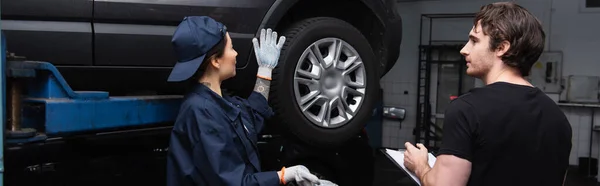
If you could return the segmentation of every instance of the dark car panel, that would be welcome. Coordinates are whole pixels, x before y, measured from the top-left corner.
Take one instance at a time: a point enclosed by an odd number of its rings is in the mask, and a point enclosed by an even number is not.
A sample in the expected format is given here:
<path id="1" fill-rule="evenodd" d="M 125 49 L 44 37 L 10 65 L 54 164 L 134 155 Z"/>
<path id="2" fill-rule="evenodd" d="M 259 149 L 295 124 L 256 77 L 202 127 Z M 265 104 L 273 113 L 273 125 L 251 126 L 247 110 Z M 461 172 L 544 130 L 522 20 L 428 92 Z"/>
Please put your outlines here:
<path id="1" fill-rule="evenodd" d="M 246 66 L 247 58 L 251 49 L 251 41 L 262 17 L 268 9 L 274 0 L 172 0 L 168 1 L 130 0 L 94 0 L 94 11 L 95 51 L 95 65 L 122 66 L 157 66 L 170 67 L 175 63 L 176 59 L 173 53 L 170 41 L 172 34 L 183 17 L 197 15 L 207 15 L 212 17 L 228 26 L 228 30 L 233 41 L 234 47 L 238 52 L 238 69 Z"/>
<path id="2" fill-rule="evenodd" d="M 16 55 L 25 57 L 29 60 L 50 61 L 57 65 L 92 65 L 92 41 L 91 24 L 84 22 L 65 22 L 43 21 L 2 20 L 2 28 L 7 38 L 7 47 L 8 51 Z"/>
<path id="3" fill-rule="evenodd" d="M 230 31 L 240 33 L 254 33 L 262 17 L 272 4 L 274 0 L 160 0 L 156 1 L 148 0 L 94 0 L 94 16 L 95 22 L 122 23 L 156 25 L 167 25 L 176 26 L 185 16 L 200 15 L 204 15 L 209 16 L 227 25 Z"/>
<path id="4" fill-rule="evenodd" d="M 51 61 L 55 64 L 60 65 L 92 65 L 92 27 L 91 22 L 93 3 L 87 0 L 1 0 L 2 24 L 2 30 L 6 34 L 8 51 L 19 56 L 23 56 L 31 60 Z"/>
<path id="5" fill-rule="evenodd" d="M 273 4 L 262 19 L 261 21 L 260 28 L 274 28 L 280 20 L 285 14 L 293 5 L 299 1 L 300 0 L 274 0 Z"/>
<path id="6" fill-rule="evenodd" d="M 123 24 L 101 23 L 94 23 L 95 37 L 95 65 L 100 66 L 133 66 L 156 67 L 172 67 L 177 60 L 174 55 L 171 43 L 172 34 L 175 30 L 177 26 L 157 25 L 143 25 Z M 242 34 L 234 32 L 228 32 L 231 38 L 235 49 L 238 53 L 238 68 L 242 68 L 246 66 L 246 56 L 248 56 L 251 49 L 251 39 L 255 36 L 251 34 Z"/>
<path id="7" fill-rule="evenodd" d="M 168 67 L 173 66 L 176 60 L 171 45 L 171 36 L 174 29 L 170 26 L 131 25 L 129 24 L 116 24 L 94 23 L 95 37 L 94 49 L 95 57 L 94 64 L 100 66 L 161 66 Z"/>
<path id="8" fill-rule="evenodd" d="M 395 0 L 361 0 L 361 2 L 369 8 L 377 17 L 379 22 L 384 25 L 385 32 L 372 34 L 382 35 L 380 39 L 383 43 L 382 48 L 371 46 L 376 50 L 381 50 L 379 51 L 375 51 L 380 60 L 380 63 L 378 71 L 381 77 L 393 67 L 399 56 L 400 45 L 402 36 L 401 30 L 402 28 L 402 22 L 400 16 L 393 7 L 395 6 Z M 262 20 L 260 27 L 264 27 L 275 28 L 289 11 L 293 7 L 303 0 L 276 0 L 273 4 Z"/>
<path id="9" fill-rule="evenodd" d="M 399 56 L 400 50 L 400 44 L 402 40 L 403 30 L 401 17 L 395 8 L 388 8 L 395 6 L 395 0 L 381 0 L 383 6 L 381 7 L 382 11 L 386 13 L 386 18 L 382 20 L 387 20 L 385 33 L 383 37 L 384 45 L 384 50 L 387 50 L 387 54 L 383 60 L 386 63 L 381 75 L 385 75 L 386 73 L 390 71 L 397 61 Z"/>
<path id="10" fill-rule="evenodd" d="M 379 20 L 384 26 L 385 32 L 381 33 L 381 42 L 383 42 L 382 47 L 378 49 L 381 50 L 379 57 L 380 63 L 380 67 L 379 71 L 381 76 L 385 75 L 395 64 L 399 56 L 400 45 L 402 36 L 402 24 L 401 19 L 399 15 L 395 10 L 394 6 L 396 0 L 374 0 L 372 1 L 366 0 L 361 1 L 370 8 L 375 14 Z"/>
<path id="11" fill-rule="evenodd" d="M 20 20 L 27 19 L 34 20 L 57 21 L 89 21 L 92 16 L 93 2 L 90 0 L 2 0 L 1 4 L 2 20 Z"/>

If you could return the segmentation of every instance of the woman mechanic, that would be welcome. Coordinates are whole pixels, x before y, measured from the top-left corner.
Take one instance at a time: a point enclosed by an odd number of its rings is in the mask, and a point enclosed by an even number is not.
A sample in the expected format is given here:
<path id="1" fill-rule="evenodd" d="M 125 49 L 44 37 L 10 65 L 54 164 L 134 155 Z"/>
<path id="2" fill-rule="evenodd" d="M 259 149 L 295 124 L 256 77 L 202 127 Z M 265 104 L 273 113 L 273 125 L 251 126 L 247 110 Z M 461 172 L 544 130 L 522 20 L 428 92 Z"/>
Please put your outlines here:
<path id="1" fill-rule="evenodd" d="M 251 95 L 246 99 L 223 95 L 220 88 L 221 82 L 234 76 L 236 72 L 236 59 L 237 53 L 233 48 L 231 39 L 223 24 L 205 16 L 193 16 L 184 18 L 174 33 L 172 41 L 178 60 L 167 80 L 171 82 L 186 81 L 192 81 L 193 86 L 184 99 L 172 131 L 167 161 L 167 186 L 188 186 L 192 185 L 211 186 L 241 186 L 252 185 L 271 186 L 284 185 L 289 182 L 294 182 L 301 185 L 318 185 L 320 180 L 305 167 L 301 165 L 283 168 L 279 171 L 261 172 L 256 146 L 258 132 L 262 129 L 264 120 L 272 116 L 273 112 L 267 103 L 268 93 L 272 69 L 277 65 L 280 51 L 286 39 L 282 35 L 277 43 L 277 33 L 270 30 L 261 30 L 260 41 L 254 37 L 253 42 L 259 68 L 257 75 L 256 85 Z"/>

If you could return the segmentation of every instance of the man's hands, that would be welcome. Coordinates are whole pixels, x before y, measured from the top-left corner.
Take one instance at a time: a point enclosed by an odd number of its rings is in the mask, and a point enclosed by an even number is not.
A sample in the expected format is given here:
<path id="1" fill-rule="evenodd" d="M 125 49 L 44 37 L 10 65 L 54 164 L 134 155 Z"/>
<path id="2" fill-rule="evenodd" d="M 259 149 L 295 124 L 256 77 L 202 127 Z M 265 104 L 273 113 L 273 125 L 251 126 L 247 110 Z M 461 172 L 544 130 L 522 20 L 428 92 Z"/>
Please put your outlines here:
<path id="1" fill-rule="evenodd" d="M 277 43 L 277 32 L 273 32 L 270 28 L 265 31 L 265 29 L 261 29 L 260 38 L 260 44 L 259 39 L 255 38 L 252 40 L 254 48 L 255 54 L 259 67 L 257 75 L 259 77 L 267 80 L 271 80 L 272 69 L 276 67 L 277 65 L 280 54 L 280 51 L 284 44 L 286 39 L 284 36 L 279 37 L 279 41 Z"/>
<path id="2" fill-rule="evenodd" d="M 413 146 L 411 143 L 407 142 L 405 144 L 406 150 L 404 153 L 404 164 L 407 168 L 415 173 L 419 178 L 419 179 L 423 179 L 423 177 L 431 168 L 428 163 L 428 149 L 418 142 L 417 147 Z"/>
<path id="3" fill-rule="evenodd" d="M 457 157 L 453 155 L 447 155 L 443 154 L 436 157 L 436 161 L 434 167 L 430 167 L 428 160 L 428 150 L 421 144 L 417 144 L 416 148 L 409 142 L 405 143 L 406 150 L 404 154 L 404 164 L 410 171 L 414 172 L 419 179 L 420 179 L 421 185 L 425 186 L 440 185 L 440 184 L 452 186 L 459 185 L 466 185 L 470 176 L 471 164 L 468 160 Z"/>

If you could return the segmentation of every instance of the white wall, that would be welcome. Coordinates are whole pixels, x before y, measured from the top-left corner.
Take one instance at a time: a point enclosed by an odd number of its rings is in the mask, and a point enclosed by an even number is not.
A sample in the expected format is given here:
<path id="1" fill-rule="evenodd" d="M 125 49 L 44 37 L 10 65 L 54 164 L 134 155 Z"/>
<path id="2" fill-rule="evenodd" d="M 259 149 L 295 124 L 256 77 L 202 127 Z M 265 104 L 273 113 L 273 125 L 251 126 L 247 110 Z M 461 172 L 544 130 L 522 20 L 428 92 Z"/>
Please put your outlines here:
<path id="1" fill-rule="evenodd" d="M 397 9 L 403 18 L 403 38 L 399 60 L 390 73 L 383 78 L 381 83 L 384 89 L 384 103 L 388 106 L 399 106 L 407 109 L 407 117 L 400 130 L 397 122 L 384 120 L 383 146 L 394 148 L 403 148 L 404 141 L 415 141 L 412 134 L 416 121 L 416 103 L 418 52 L 421 14 L 448 13 L 475 13 L 482 5 L 496 1 L 484 0 L 442 0 L 440 1 L 403 2 L 397 3 Z M 584 12 L 580 11 L 580 0 L 518 0 L 517 2 L 538 17 L 543 25 L 547 35 L 546 50 L 563 51 L 563 76 L 574 75 L 589 75 L 600 76 L 600 27 L 600 11 L 593 13 Z M 565 107 L 563 110 L 569 119 L 573 128 L 573 149 L 571 155 L 570 164 L 577 165 L 577 159 L 588 155 L 591 117 L 589 109 Z M 444 21 L 435 21 L 433 39 L 467 40 L 468 33 L 472 26 L 472 18 Z M 594 134 L 593 157 L 599 157 L 598 150 L 600 135 Z M 595 124 L 600 125 L 600 113 L 595 115 Z"/>

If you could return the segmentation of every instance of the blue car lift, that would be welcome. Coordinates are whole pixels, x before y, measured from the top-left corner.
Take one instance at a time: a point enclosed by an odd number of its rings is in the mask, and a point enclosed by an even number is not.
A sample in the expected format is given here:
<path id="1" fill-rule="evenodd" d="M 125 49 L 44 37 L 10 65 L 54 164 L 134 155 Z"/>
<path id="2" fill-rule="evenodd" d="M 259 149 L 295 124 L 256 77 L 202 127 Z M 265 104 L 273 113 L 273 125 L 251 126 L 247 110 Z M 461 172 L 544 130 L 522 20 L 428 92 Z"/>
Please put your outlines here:
<path id="1" fill-rule="evenodd" d="M 6 61 L 6 47 L 4 35 L 2 33 L 2 61 L 0 65 L 1 89 L 0 123 L 6 132 L 0 134 L 0 139 L 3 146 L 0 150 L 0 186 L 3 185 L 4 161 L 4 146 L 11 143 L 19 144 L 43 141 L 49 138 L 88 132 L 106 132 L 123 128 L 149 126 L 156 124 L 174 122 L 183 96 L 178 95 L 126 96 L 109 96 L 109 92 L 95 91 L 73 91 L 55 66 L 48 62 L 34 61 Z"/>
<path id="2" fill-rule="evenodd" d="M 10 129 L 7 135 L 7 142 L 19 143 L 43 140 L 50 136 L 66 135 L 86 132 L 99 131 L 169 122 L 173 121 L 177 114 L 182 96 L 176 95 L 130 96 L 111 97 L 108 92 L 94 91 L 73 91 L 61 75 L 55 66 L 48 62 L 28 61 L 8 61 L 6 65 L 10 100 Z"/>

